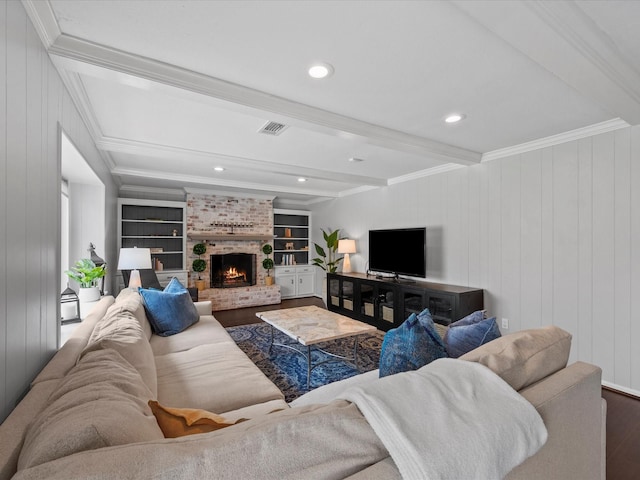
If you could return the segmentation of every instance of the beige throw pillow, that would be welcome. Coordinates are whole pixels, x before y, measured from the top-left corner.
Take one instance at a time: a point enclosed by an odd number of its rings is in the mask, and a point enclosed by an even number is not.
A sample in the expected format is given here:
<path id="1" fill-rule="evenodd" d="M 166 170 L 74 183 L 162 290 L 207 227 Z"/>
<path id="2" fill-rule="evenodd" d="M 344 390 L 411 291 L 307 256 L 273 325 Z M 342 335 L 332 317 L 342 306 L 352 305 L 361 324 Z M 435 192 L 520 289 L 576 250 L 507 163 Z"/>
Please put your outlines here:
<path id="1" fill-rule="evenodd" d="M 565 367 L 568 361 L 572 338 L 571 334 L 555 326 L 547 326 L 541 328 L 521 331 L 503 336 L 483 345 L 460 357 L 461 360 L 478 362 L 486 366 L 508 383 L 517 391 Z"/>

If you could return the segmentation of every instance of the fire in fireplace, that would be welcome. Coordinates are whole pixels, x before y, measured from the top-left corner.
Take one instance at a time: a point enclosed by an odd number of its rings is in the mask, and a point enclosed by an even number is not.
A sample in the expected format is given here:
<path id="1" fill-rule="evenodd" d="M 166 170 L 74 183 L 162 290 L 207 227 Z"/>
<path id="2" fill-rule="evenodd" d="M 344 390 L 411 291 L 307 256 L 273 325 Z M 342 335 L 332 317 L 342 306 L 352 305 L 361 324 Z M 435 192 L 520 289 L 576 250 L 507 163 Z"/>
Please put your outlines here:
<path id="1" fill-rule="evenodd" d="M 234 288 L 238 287 L 251 286 L 256 284 L 256 270 L 255 266 L 256 260 L 256 255 L 247 253 L 232 253 L 230 254 L 218 254 L 210 256 L 211 288 Z"/>

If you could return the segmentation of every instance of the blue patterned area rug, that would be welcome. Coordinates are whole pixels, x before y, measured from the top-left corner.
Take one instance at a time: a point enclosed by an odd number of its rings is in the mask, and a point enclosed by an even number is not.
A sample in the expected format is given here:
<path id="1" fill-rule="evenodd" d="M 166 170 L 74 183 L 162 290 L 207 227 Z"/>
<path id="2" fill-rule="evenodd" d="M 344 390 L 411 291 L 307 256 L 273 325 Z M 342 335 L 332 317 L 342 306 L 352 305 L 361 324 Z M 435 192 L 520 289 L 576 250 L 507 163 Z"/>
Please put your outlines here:
<path id="1" fill-rule="evenodd" d="M 307 392 L 307 369 L 306 358 L 286 348 L 274 346 L 270 357 L 269 348 L 271 337 L 271 326 L 265 323 L 253 324 L 227 328 L 228 332 L 241 349 L 284 394 L 287 403 Z M 378 331 L 370 335 L 359 336 L 358 361 L 360 372 L 350 363 L 340 360 L 329 362 L 312 370 L 311 374 L 310 391 L 320 386 L 378 368 L 380 352 L 384 332 Z M 353 357 L 353 338 L 346 338 L 318 345 L 329 352 L 348 357 Z M 315 350 L 312 354 L 312 364 L 317 363 L 330 357 Z M 291 344 L 292 340 L 276 330 L 275 342 Z"/>

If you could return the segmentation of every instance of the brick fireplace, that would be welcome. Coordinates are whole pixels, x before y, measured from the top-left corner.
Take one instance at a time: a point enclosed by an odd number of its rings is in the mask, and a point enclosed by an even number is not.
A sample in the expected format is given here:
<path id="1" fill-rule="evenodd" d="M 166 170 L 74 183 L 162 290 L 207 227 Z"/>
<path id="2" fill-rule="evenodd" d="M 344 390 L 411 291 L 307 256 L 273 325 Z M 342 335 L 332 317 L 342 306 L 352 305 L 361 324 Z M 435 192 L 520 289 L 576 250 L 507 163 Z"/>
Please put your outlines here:
<path id="1" fill-rule="evenodd" d="M 273 208 L 272 199 L 227 196 L 201 193 L 187 193 L 187 264 L 190 270 L 192 261 L 198 257 L 192 253 L 195 243 L 204 243 L 208 248 L 201 258 L 207 261 L 207 269 L 201 273 L 201 278 L 209 279 L 212 283 L 208 282 L 209 287 L 199 292 L 199 299 L 204 300 L 211 300 L 213 311 L 281 303 L 280 288 L 278 285 L 265 286 L 266 271 L 261 266 L 264 255 L 261 250 L 263 243 L 272 243 L 273 233 Z M 212 264 L 217 269 L 221 266 L 211 261 L 211 257 L 220 258 L 233 258 L 234 255 L 253 257 L 255 265 L 252 279 L 248 282 L 239 280 L 242 274 L 226 272 L 228 276 L 236 276 L 234 288 L 213 288 L 214 277 L 219 277 L 220 272 L 212 272 Z M 194 272 L 189 271 L 189 283 L 193 286 Z M 256 283 L 249 286 L 245 283 Z"/>

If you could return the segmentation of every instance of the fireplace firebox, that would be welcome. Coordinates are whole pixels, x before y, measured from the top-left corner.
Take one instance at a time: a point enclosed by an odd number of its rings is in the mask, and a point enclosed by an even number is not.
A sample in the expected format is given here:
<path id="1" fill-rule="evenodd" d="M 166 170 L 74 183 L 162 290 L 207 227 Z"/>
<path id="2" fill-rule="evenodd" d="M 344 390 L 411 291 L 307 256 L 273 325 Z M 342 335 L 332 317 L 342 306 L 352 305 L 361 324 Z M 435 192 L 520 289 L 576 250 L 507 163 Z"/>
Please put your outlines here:
<path id="1" fill-rule="evenodd" d="M 227 254 L 216 254 L 210 256 L 210 280 L 211 288 L 233 288 L 251 286 L 256 284 L 256 255 L 247 253 L 231 253 Z"/>

